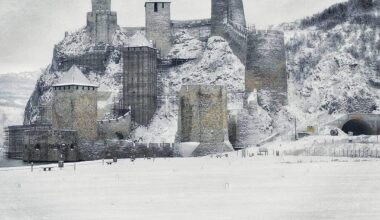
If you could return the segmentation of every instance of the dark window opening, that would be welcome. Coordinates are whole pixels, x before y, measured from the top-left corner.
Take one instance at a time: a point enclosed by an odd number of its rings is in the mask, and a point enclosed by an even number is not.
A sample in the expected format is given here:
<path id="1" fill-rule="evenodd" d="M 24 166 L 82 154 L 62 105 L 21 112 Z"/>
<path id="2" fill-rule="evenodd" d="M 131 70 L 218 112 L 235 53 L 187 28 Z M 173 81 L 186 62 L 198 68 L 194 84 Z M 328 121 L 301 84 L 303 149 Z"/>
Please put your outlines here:
<path id="1" fill-rule="evenodd" d="M 79 88 L 79 86 L 76 86 L 76 90 L 80 89 Z"/>
<path id="2" fill-rule="evenodd" d="M 162 8 L 164 8 L 164 3 L 162 3 Z"/>
<path id="3" fill-rule="evenodd" d="M 154 3 L 154 12 L 157 12 L 158 10 L 158 3 Z"/>
<path id="4" fill-rule="evenodd" d="M 124 139 L 124 135 L 121 133 L 120 132 L 116 132 L 115 134 L 116 136 L 119 140 L 123 140 Z"/>
<path id="5" fill-rule="evenodd" d="M 75 147 L 74 144 L 71 144 L 70 147 L 71 150 L 74 150 Z"/>
<path id="6" fill-rule="evenodd" d="M 37 144 L 35 147 L 36 150 L 40 150 L 40 144 Z"/>

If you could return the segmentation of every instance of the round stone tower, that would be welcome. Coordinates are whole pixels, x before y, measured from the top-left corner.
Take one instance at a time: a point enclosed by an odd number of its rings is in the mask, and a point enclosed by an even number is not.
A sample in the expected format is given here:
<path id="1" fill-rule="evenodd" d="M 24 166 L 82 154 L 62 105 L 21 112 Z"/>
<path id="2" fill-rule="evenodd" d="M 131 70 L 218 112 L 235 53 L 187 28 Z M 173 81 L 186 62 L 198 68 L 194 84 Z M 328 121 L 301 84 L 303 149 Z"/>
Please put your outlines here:
<path id="1" fill-rule="evenodd" d="M 252 92 L 257 89 L 258 93 L 258 101 L 259 105 L 268 110 L 274 112 L 278 110 L 283 106 L 287 105 L 287 82 L 286 57 L 285 45 L 283 32 L 274 30 L 269 30 L 267 31 L 257 31 L 248 35 L 248 48 L 245 81 L 246 92 Z"/>
<path id="2" fill-rule="evenodd" d="M 229 0 L 212 0 L 212 4 L 211 23 L 211 34 L 214 36 L 224 36 L 224 28 L 228 18 L 228 14 Z"/>
<path id="3" fill-rule="evenodd" d="M 243 0 L 229 0 L 228 15 L 228 19 L 234 23 L 235 24 L 244 27 L 246 27 L 246 22 L 244 9 Z"/>
<path id="4" fill-rule="evenodd" d="M 172 42 L 171 37 L 172 39 L 171 26 L 171 1 L 148 1 L 145 3 L 146 21 L 146 36 L 148 40 L 153 41 L 156 47 L 160 52 L 161 57 L 166 57 L 168 54 L 172 46 Z"/>
<path id="5" fill-rule="evenodd" d="M 77 131 L 79 142 L 96 140 L 97 136 L 97 86 L 91 83 L 83 74 L 79 68 L 74 65 L 68 72 L 64 73 L 63 77 L 57 84 L 53 85 L 53 95 L 52 118 L 53 130 L 73 130 Z"/>

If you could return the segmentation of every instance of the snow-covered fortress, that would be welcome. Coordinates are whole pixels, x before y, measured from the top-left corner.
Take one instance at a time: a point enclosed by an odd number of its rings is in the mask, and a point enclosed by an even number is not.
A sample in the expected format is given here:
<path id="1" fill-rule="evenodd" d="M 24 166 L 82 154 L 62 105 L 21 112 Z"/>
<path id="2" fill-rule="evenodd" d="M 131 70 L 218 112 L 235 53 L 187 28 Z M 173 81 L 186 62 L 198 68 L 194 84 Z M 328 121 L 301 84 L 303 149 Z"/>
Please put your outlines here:
<path id="1" fill-rule="evenodd" d="M 145 2 L 146 20 L 146 27 L 119 27 L 116 12 L 111 11 L 111 0 L 92 0 L 92 11 L 87 14 L 87 23 L 86 27 L 74 33 L 66 33 L 64 40 L 55 46 L 52 63 L 42 75 L 26 108 L 24 125 L 9 127 L 9 149 L 16 157 L 22 155 L 25 161 L 56 161 L 60 159 L 71 161 L 97 159 L 110 155 L 125 156 L 172 156 L 190 144 L 194 151 L 191 156 L 199 156 L 224 151 L 232 150 L 232 146 L 244 139 L 241 129 L 242 123 L 237 123 L 243 111 L 231 111 L 227 106 L 241 102 L 245 109 L 250 109 L 250 115 L 255 115 L 251 107 L 253 101 L 268 111 L 276 113 L 283 106 L 287 104 L 287 79 L 284 34 L 279 31 L 270 30 L 260 31 L 246 25 L 242 0 L 212 0 L 212 8 L 211 19 L 179 21 L 171 20 L 171 1 L 149 1 Z M 211 47 L 218 47 L 224 50 L 233 64 L 230 69 L 245 68 L 245 75 L 223 77 L 224 71 L 216 69 L 210 74 L 205 72 L 196 75 L 199 79 L 217 75 L 213 84 L 205 80 L 196 83 L 191 81 L 194 77 L 188 79 L 182 78 L 178 83 L 172 73 L 183 68 L 197 68 L 194 60 L 205 62 L 199 58 L 199 48 L 204 48 L 205 42 Z M 172 123 L 174 117 L 176 122 L 167 126 L 178 130 L 176 136 L 162 141 L 150 141 L 146 144 L 135 134 L 155 123 L 164 123 L 165 119 Z M 207 84 L 195 87 L 194 84 Z"/>

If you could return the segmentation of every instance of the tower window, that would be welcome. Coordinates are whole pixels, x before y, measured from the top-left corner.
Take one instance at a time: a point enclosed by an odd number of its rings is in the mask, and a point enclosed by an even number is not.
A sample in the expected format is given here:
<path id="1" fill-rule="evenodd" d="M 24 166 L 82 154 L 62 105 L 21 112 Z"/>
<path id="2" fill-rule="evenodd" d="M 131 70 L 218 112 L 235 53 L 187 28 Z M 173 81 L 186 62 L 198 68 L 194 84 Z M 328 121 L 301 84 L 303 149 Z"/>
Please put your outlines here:
<path id="1" fill-rule="evenodd" d="M 158 3 L 154 3 L 154 12 L 157 12 L 158 10 Z"/>
<path id="2" fill-rule="evenodd" d="M 162 2 L 162 8 L 166 7 L 165 6 L 164 2 L 163 4 Z"/>

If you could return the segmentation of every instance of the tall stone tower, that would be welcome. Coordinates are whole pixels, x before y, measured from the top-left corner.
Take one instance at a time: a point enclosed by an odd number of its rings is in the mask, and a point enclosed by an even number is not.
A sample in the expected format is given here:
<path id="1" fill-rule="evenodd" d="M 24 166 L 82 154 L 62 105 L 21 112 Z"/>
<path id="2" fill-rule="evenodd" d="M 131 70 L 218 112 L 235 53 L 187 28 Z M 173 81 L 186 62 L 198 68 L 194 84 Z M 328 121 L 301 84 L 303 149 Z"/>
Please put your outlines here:
<path id="1" fill-rule="evenodd" d="M 246 27 L 246 21 L 244 9 L 243 0 L 229 0 L 228 15 L 228 19 L 234 23 L 235 24 L 244 27 Z"/>
<path id="2" fill-rule="evenodd" d="M 258 104 L 267 110 L 274 112 L 278 111 L 283 106 L 287 105 L 288 102 L 287 93 L 288 88 L 287 81 L 288 76 L 286 68 L 286 55 L 284 37 L 284 33 L 280 31 L 270 30 L 266 31 L 257 31 L 248 35 L 248 50 L 246 66 L 245 82 L 246 92 L 252 92 L 257 89 L 258 95 Z"/>
<path id="3" fill-rule="evenodd" d="M 181 143 L 199 143 L 199 144 L 191 155 L 196 156 L 204 156 L 210 154 L 219 153 L 227 151 L 232 151 L 232 147 L 228 143 L 227 99 L 227 91 L 224 86 L 210 85 L 185 85 L 181 87 L 180 96 L 180 105 L 178 121 L 177 141 Z"/>
<path id="4" fill-rule="evenodd" d="M 228 16 L 228 12 L 229 0 L 212 0 L 211 22 L 211 34 L 214 36 L 220 36 L 224 37 L 224 29 L 226 22 L 227 24 Z"/>
<path id="5" fill-rule="evenodd" d="M 142 46 L 144 47 L 128 47 L 123 49 L 123 59 L 124 63 L 123 68 L 124 73 L 123 82 L 123 101 L 124 109 L 130 108 L 133 122 L 138 123 L 136 124 L 147 126 L 151 122 L 157 107 L 157 50 L 150 47 Z"/>
<path id="6" fill-rule="evenodd" d="M 171 19 L 171 1 L 148 1 L 145 3 L 146 21 L 146 35 L 147 39 L 153 41 L 156 47 L 160 52 L 161 57 L 166 57 L 168 54 L 172 46 Z"/>
<path id="7" fill-rule="evenodd" d="M 235 26 L 246 27 L 246 22 L 244 8 L 243 0 L 212 0 L 212 4 L 211 25 L 211 29 L 212 35 L 216 36 L 220 36 L 224 37 L 225 31 L 225 27 L 228 22 L 232 22 Z"/>
<path id="8" fill-rule="evenodd" d="M 110 44 L 112 39 L 114 32 L 119 28 L 117 24 L 117 16 L 116 12 L 111 12 L 111 0 L 92 0 L 92 12 L 88 12 L 87 17 L 87 27 L 91 34 L 93 43 L 103 43 Z"/>
<path id="9" fill-rule="evenodd" d="M 65 73 L 61 80 L 57 84 L 53 85 L 53 96 L 52 119 L 53 130 L 73 130 L 77 131 L 79 142 L 96 140 L 97 136 L 97 86 L 90 83 L 88 79 L 83 74 L 79 68 L 74 65 L 69 71 Z"/>

